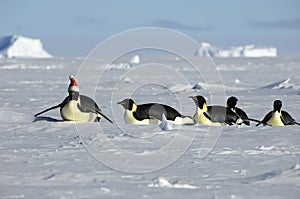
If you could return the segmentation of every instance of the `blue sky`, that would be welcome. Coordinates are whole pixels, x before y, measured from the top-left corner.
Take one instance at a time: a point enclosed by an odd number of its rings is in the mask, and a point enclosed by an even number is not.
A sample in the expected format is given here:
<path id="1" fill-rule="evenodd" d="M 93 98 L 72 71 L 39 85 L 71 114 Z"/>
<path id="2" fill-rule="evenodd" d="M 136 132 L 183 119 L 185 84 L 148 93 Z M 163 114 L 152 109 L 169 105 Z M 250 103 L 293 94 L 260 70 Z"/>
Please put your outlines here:
<path id="1" fill-rule="evenodd" d="M 214 0 L 206 1 L 197 0 L 189 1 L 167 1 L 157 0 L 145 1 L 139 0 L 129 1 L 104 1 L 88 0 L 84 1 L 60 0 L 43 1 L 39 0 L 1 0 L 0 25 L 0 36 L 15 34 L 41 38 L 46 49 L 56 56 L 84 56 L 99 43 L 110 36 L 129 29 L 148 26 L 153 26 L 169 28 L 185 33 L 200 42 L 205 41 L 221 47 L 227 47 L 233 45 L 255 44 L 265 46 L 271 45 L 277 47 L 281 55 L 300 55 L 300 1 L 294 0 L 254 0 L 248 1 L 236 0 L 218 1 Z"/>

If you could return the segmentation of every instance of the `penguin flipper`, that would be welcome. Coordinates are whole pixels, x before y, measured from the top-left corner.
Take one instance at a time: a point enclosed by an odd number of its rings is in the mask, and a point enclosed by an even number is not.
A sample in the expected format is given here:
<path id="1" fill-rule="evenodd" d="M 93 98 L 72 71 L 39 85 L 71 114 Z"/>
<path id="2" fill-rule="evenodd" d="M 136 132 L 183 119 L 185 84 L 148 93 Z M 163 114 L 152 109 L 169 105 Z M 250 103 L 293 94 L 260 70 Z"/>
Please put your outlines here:
<path id="1" fill-rule="evenodd" d="M 247 118 L 247 119 L 244 120 L 247 121 L 251 121 L 259 123 L 261 123 L 261 121 L 256 119 L 251 118 Z"/>
<path id="2" fill-rule="evenodd" d="M 259 126 L 262 122 L 262 124 L 267 125 L 267 121 L 271 119 L 273 112 L 274 111 L 271 111 L 267 114 L 266 115 L 263 120 L 259 122 L 256 126 Z"/>
<path id="3" fill-rule="evenodd" d="M 294 118 L 292 118 L 292 116 L 288 113 L 287 112 L 282 110 L 281 113 L 281 119 L 285 126 L 286 125 L 291 125 L 296 124 L 296 122 Z"/>
<path id="4" fill-rule="evenodd" d="M 111 123 L 113 124 L 112 120 L 111 120 L 106 116 L 102 113 L 100 112 L 96 112 L 99 114 Z M 98 120 L 98 122 L 99 122 L 99 121 Z"/>
<path id="5" fill-rule="evenodd" d="M 237 115 L 242 119 L 244 124 L 248 126 L 250 126 L 250 120 L 247 119 L 249 119 L 247 114 L 246 113 L 246 112 L 239 108 L 237 106 L 235 110 Z"/>
<path id="6" fill-rule="evenodd" d="M 81 106 L 78 105 L 78 109 L 83 112 L 91 112 L 97 114 L 99 114 L 111 123 L 113 123 L 109 118 L 102 113 L 100 108 L 98 106 L 94 100 L 89 97 L 84 95 L 80 95 L 81 100 L 80 101 Z"/>
<path id="7" fill-rule="evenodd" d="M 77 105 L 78 109 L 82 112 L 90 113 L 88 112 L 92 113 L 97 114 L 99 114 L 111 123 L 113 123 L 109 118 L 102 113 L 100 111 L 87 108 L 86 109 L 82 108 L 78 103 Z M 96 121 L 99 122 L 100 120 L 100 118 L 97 118 Z"/>
<path id="8" fill-rule="evenodd" d="M 205 112 L 202 114 L 208 119 L 211 121 L 212 121 L 210 116 Z"/>
<path id="9" fill-rule="evenodd" d="M 48 111 L 61 107 L 60 105 L 60 104 L 47 109 L 35 114 L 34 117 L 36 117 Z"/>
<path id="10" fill-rule="evenodd" d="M 240 125 L 243 123 L 244 123 L 244 118 L 243 118 L 238 114 L 232 111 L 231 109 L 227 108 L 226 113 L 225 123 L 231 126 L 231 125 L 235 124 Z"/>
<path id="11" fill-rule="evenodd" d="M 232 126 L 233 124 L 233 123 L 229 121 L 225 121 L 225 125 L 226 123 L 227 125 Z"/>
<path id="12" fill-rule="evenodd" d="M 63 107 L 69 100 L 69 96 L 65 98 L 63 102 L 55 106 L 49 108 L 38 113 L 33 116 L 36 117 L 46 112 L 54 109 Z"/>
<path id="13" fill-rule="evenodd" d="M 258 126 L 262 123 L 261 121 L 257 124 L 255 125 Z"/>

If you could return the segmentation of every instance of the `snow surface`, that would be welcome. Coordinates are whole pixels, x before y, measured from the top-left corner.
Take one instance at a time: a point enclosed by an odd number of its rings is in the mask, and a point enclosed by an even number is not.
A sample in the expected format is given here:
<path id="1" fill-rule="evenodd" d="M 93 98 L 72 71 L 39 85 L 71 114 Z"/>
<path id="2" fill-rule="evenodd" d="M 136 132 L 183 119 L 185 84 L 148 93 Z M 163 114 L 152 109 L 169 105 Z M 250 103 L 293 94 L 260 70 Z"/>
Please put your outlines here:
<path id="1" fill-rule="evenodd" d="M 13 35 L 14 36 L 0 37 L 0 58 L 48 58 L 52 57 L 43 47 L 42 43 L 39 39 L 35 39 L 21 36 Z"/>
<path id="2" fill-rule="evenodd" d="M 102 76 L 94 96 L 88 94 L 89 84 L 98 76 L 97 71 L 104 67 L 102 60 L 93 60 L 91 73 L 78 81 L 81 93 L 89 95 L 96 100 L 106 115 L 115 121 L 113 125 L 102 119 L 100 124 L 105 136 L 124 151 L 107 147 L 101 138 L 102 133 L 88 136 L 89 127 L 99 127 L 98 123 L 78 123 L 61 121 L 59 110 L 51 111 L 34 120 L 33 114 L 61 102 L 67 94 L 68 77 L 71 73 L 76 75 L 83 59 L 56 59 L 6 59 L 0 61 L 1 82 L 0 87 L 0 164 L 0 198 L 299 198 L 300 188 L 300 143 L 299 126 L 277 127 L 260 126 L 224 127 L 216 144 L 205 158 L 200 157 L 200 149 L 209 129 L 218 127 L 207 127 L 199 125 L 182 127 L 184 134 L 179 134 L 176 130 L 162 131 L 158 125 L 144 126 L 125 125 L 122 117 L 124 110 L 113 102 L 109 93 L 124 91 L 119 85 L 134 86 L 144 79 L 144 75 L 150 76 L 154 81 L 159 78 L 150 74 L 130 73 L 129 77 L 122 75 L 136 68 L 128 65 L 113 65 Z M 284 58 L 228 59 L 216 58 L 215 62 L 224 82 L 227 97 L 233 95 L 239 99 L 238 106 L 244 109 L 250 117 L 260 119 L 272 108 L 273 99 L 283 100 L 283 109 L 288 111 L 294 118 L 300 120 L 300 87 L 300 58 Z M 210 97 L 208 87 L 201 77 L 192 70 L 184 61 L 164 58 L 176 72 L 189 77 L 186 85 L 169 75 L 164 76 L 170 84 L 162 87 L 156 85 L 146 86 L 136 90 L 133 96 L 137 103 L 156 102 L 168 104 L 176 108 L 186 115 L 193 115 L 195 110 L 194 103 L 188 96 L 193 95 L 205 95 L 210 105 Z M 113 155 L 124 156 L 126 150 L 146 155 L 164 146 L 176 137 L 185 141 L 196 131 L 193 141 L 180 158 L 172 164 L 152 172 L 144 173 L 137 173 L 118 171 L 96 160 L 85 146 L 90 143 L 101 146 Z M 86 129 L 86 138 L 78 135 L 78 129 Z M 179 151 L 175 147 L 167 152 L 171 156 Z M 180 106 L 176 100 L 176 96 L 184 96 Z M 152 62 L 156 59 L 143 58 L 143 63 Z M 127 165 L 129 160 L 120 160 L 119 165 Z M 111 112 L 114 107 L 117 114 Z"/>
<path id="3" fill-rule="evenodd" d="M 257 47 L 254 45 L 239 46 L 235 47 L 231 47 L 227 49 L 223 49 L 213 46 L 209 43 L 203 42 L 202 44 L 201 42 L 201 47 L 196 51 L 195 55 L 197 55 L 207 57 L 277 57 L 277 49 L 274 47 Z"/>

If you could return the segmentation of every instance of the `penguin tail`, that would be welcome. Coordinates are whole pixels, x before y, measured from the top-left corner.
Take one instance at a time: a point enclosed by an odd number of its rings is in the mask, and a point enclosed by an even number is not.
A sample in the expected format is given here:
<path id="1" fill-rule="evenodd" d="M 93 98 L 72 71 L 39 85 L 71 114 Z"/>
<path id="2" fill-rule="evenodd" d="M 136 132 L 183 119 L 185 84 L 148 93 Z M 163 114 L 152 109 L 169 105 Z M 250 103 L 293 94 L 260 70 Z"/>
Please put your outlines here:
<path id="1" fill-rule="evenodd" d="M 295 124 L 300 125 L 300 123 L 295 121 Z"/>

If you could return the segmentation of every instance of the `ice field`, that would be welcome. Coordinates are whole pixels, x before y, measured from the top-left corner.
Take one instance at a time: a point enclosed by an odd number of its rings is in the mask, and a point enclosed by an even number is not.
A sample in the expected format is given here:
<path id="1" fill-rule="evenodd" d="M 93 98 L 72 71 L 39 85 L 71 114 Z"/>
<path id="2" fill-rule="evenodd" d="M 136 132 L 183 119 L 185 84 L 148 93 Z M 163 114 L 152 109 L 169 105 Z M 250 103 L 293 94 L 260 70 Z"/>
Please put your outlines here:
<path id="1" fill-rule="evenodd" d="M 283 109 L 289 112 L 296 120 L 300 122 L 300 58 L 279 57 L 275 58 L 215 58 L 216 70 L 220 75 L 222 82 L 208 85 L 211 71 L 206 67 L 198 66 L 200 73 L 195 72 L 186 62 L 178 58 L 167 56 L 144 58 L 141 54 L 141 64 L 146 64 L 145 68 L 139 69 L 139 64 L 128 64 L 128 58 L 120 59 L 106 68 L 102 59 L 92 60 L 92 64 L 84 73 L 80 68 L 83 62 L 82 58 L 16 59 L 0 59 L 0 129 L 0 198 L 216 198 L 299 198 L 300 188 L 300 126 L 275 127 L 263 126 L 256 127 L 254 122 L 249 126 L 208 127 L 199 125 L 176 127 L 172 130 L 166 131 L 161 130 L 158 125 L 143 126 L 125 125 L 123 119 L 124 109 L 115 103 L 127 97 L 133 97 L 137 104 L 152 102 L 164 103 L 174 107 L 185 115 L 193 116 L 196 107 L 188 96 L 202 95 L 206 97 L 209 105 L 213 96 L 220 96 L 224 98 L 234 95 L 239 99 L 238 106 L 247 112 L 250 118 L 261 119 L 272 109 L 273 101 L 279 99 L 283 101 Z M 46 113 L 35 119 L 33 114 L 60 103 L 66 97 L 70 74 L 77 76 L 80 93 L 93 97 L 104 113 L 115 122 L 111 124 L 102 118 L 100 123 L 79 123 L 62 121 L 58 109 Z M 212 140 L 207 149 L 203 142 L 208 139 Z M 167 145 L 178 140 L 177 145 Z M 211 131 L 220 133 L 210 135 Z M 157 67 L 153 62 L 162 64 Z M 208 88 L 217 88 L 215 92 Z M 178 79 L 179 75 L 185 80 Z"/>

